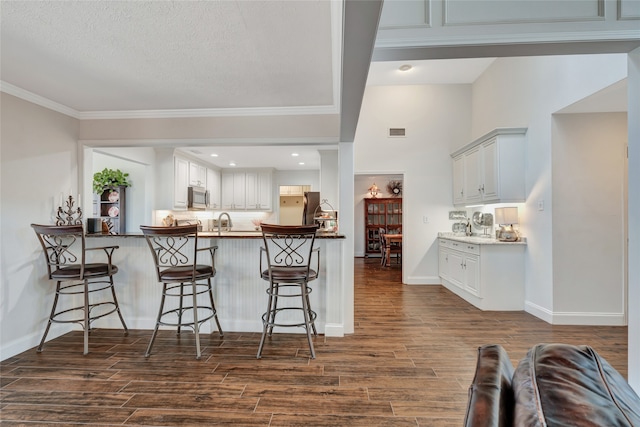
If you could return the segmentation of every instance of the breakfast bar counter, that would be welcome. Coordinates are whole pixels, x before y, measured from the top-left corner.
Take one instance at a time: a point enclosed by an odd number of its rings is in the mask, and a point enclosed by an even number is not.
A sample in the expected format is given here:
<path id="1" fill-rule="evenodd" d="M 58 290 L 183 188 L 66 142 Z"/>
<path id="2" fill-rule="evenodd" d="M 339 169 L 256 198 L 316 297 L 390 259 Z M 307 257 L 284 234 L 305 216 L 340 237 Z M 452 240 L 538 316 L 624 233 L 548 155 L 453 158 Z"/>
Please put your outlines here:
<path id="1" fill-rule="evenodd" d="M 264 245 L 260 231 L 231 231 L 227 232 L 198 232 L 198 243 L 200 247 L 218 245 L 215 261 L 217 273 L 214 279 L 214 296 L 222 329 L 226 332 L 262 332 L 262 316 L 267 304 L 266 283 L 260 276 L 260 247 Z M 154 329 L 162 286 L 158 283 L 154 264 L 147 244 L 142 233 L 128 233 L 119 235 L 97 234 L 87 234 L 87 246 L 92 247 L 105 245 L 105 240 L 111 245 L 119 245 L 113 256 L 113 263 L 119 267 L 115 286 L 121 309 L 128 325 L 134 329 Z M 329 336 L 344 336 L 343 273 L 341 261 L 345 236 L 333 233 L 318 233 L 316 244 L 320 249 L 320 269 L 318 279 L 312 282 L 311 303 L 317 313 L 316 325 L 319 332 Z M 97 327 L 118 327 L 114 319 L 108 316 L 95 323 Z M 217 330 L 215 326 L 209 323 L 202 326 L 202 334 Z M 304 333 L 304 329 L 277 329 L 273 332 L 297 332 Z"/>

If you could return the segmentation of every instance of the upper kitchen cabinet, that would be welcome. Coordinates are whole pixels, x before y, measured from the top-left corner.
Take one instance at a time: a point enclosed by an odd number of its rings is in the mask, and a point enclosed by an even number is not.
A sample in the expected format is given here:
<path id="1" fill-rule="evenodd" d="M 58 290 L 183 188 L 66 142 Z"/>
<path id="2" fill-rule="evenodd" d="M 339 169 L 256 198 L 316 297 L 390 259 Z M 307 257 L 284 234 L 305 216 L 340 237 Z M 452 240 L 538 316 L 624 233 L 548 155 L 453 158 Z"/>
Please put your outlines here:
<path id="1" fill-rule="evenodd" d="M 193 162 L 189 162 L 189 186 L 206 187 L 207 183 L 207 168 L 199 163 Z"/>
<path id="2" fill-rule="evenodd" d="M 244 210 L 246 207 L 246 172 L 222 172 L 221 177 L 221 197 L 222 209 L 227 210 Z"/>
<path id="3" fill-rule="evenodd" d="M 154 209 L 169 210 L 180 210 L 187 209 L 188 199 L 189 175 L 190 163 L 189 159 L 176 154 L 174 149 L 170 148 L 156 148 L 155 183 L 155 198 Z"/>
<path id="4" fill-rule="evenodd" d="M 227 210 L 272 210 L 272 172 L 269 170 L 249 170 L 247 171 L 239 171 L 229 172 L 223 171 L 221 175 L 221 189 L 222 209 Z"/>
<path id="5" fill-rule="evenodd" d="M 209 192 L 209 209 L 221 209 L 221 180 L 220 171 L 208 168 L 206 170 L 206 188 Z"/>
<path id="6" fill-rule="evenodd" d="M 525 179 L 524 172 L 525 160 L 524 156 L 526 132 L 527 128 L 499 128 L 485 135 L 451 154 L 453 161 L 453 205 L 463 205 L 497 203 L 513 203 L 525 201 Z"/>
<path id="7" fill-rule="evenodd" d="M 258 171 L 256 172 L 247 172 L 246 177 L 246 208 L 253 210 L 272 210 L 272 173 L 269 171 Z"/>

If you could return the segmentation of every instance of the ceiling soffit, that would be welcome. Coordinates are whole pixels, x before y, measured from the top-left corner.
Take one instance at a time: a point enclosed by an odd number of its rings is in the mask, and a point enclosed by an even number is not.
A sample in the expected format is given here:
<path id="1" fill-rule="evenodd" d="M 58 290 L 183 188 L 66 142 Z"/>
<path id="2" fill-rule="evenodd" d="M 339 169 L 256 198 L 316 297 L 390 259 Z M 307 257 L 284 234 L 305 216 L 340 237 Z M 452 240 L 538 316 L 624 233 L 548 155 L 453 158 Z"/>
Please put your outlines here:
<path id="1" fill-rule="evenodd" d="M 339 2 L 281 1 L 163 2 L 42 2 L 2 1 L 2 70 L 3 88 L 18 88 L 77 112 L 79 118 L 114 118 L 121 111 L 123 117 L 163 117 L 292 114 L 338 113 L 341 30 L 341 6 Z"/>

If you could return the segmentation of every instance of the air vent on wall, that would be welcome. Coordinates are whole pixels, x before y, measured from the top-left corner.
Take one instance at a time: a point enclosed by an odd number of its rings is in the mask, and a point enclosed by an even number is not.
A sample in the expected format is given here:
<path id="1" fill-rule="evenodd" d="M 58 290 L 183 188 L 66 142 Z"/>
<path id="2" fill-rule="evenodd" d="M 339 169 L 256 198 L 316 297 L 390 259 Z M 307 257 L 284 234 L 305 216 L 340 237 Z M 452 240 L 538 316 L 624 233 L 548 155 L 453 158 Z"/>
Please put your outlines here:
<path id="1" fill-rule="evenodd" d="M 389 132 L 388 136 L 391 137 L 405 137 L 406 135 L 406 129 L 404 128 L 389 128 Z"/>

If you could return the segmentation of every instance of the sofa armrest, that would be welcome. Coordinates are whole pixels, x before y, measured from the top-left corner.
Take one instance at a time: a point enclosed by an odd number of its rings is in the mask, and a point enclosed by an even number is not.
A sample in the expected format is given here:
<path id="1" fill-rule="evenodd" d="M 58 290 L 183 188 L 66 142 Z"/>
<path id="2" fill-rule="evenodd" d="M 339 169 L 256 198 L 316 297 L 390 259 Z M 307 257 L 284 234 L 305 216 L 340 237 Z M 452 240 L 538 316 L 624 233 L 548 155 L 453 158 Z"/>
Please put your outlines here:
<path id="1" fill-rule="evenodd" d="M 518 365 L 513 376 L 513 386 L 516 400 L 513 425 L 533 427 L 586 426 L 604 426 L 627 427 L 640 426 L 640 399 L 626 381 L 606 360 L 601 357 L 590 346 L 576 346 L 564 344 L 539 344 L 530 349 Z"/>
<path id="2" fill-rule="evenodd" d="M 478 356 L 475 375 L 469 390 L 468 405 L 464 423 L 464 427 L 507 427 L 512 426 L 514 399 L 511 381 L 514 370 L 513 366 L 504 348 L 499 345 L 486 345 L 478 348 Z"/>

